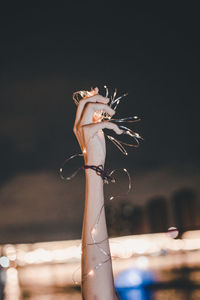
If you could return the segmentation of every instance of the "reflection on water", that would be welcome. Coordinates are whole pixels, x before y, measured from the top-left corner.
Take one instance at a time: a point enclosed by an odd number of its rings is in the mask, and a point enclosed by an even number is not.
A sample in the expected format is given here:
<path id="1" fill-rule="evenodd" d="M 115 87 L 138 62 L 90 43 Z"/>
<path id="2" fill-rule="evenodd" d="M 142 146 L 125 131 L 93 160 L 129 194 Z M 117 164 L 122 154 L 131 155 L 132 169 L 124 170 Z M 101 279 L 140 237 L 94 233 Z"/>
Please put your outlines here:
<path id="1" fill-rule="evenodd" d="M 144 288 L 135 289 L 129 292 L 129 299 L 121 294 L 120 300 L 127 300 L 131 299 L 142 300 L 168 300 L 172 299 L 181 300 L 196 300 L 200 299 L 200 269 L 196 268 L 186 269 L 184 268 L 179 270 L 158 271 L 155 273 L 156 277 L 156 282 L 153 283 Z M 30 284 L 27 286 L 21 286 L 20 291 L 20 297 L 16 297 L 19 293 L 16 283 L 16 274 L 13 273 L 13 287 L 15 288 L 14 292 L 5 297 L 6 300 L 55 300 L 80 300 L 82 299 L 80 291 L 80 287 L 75 287 L 71 286 L 65 287 L 51 286 L 47 287 L 38 284 L 38 286 Z M 148 293 L 143 293 L 144 289 L 148 290 Z M 9 288 L 12 288 L 11 284 Z"/>
<path id="2" fill-rule="evenodd" d="M 200 290 L 194 291 L 193 292 L 189 294 L 186 292 L 178 290 L 172 289 L 173 290 L 162 291 L 162 290 L 155 292 L 154 296 L 153 296 L 152 300 L 199 300 L 200 298 Z M 31 296 L 27 298 L 25 297 L 22 299 L 31 300 L 78 300 L 82 300 L 81 295 L 80 293 L 67 293 L 63 294 L 51 294 L 41 295 Z"/>
<path id="3" fill-rule="evenodd" d="M 181 300 L 199 300 L 200 298 L 200 289 L 196 290 L 191 290 L 176 288 L 178 289 L 173 288 L 175 289 L 166 289 L 168 290 L 163 289 L 155 291 L 153 291 L 151 296 L 151 300 Z M 23 295 L 21 299 L 26 300 L 78 300 L 82 300 L 81 294 L 80 292 L 70 291 L 69 292 L 61 293 L 53 293 Z M 134 300 L 141 300 L 138 298 L 131 298 Z M 119 299 L 123 300 L 123 297 Z M 144 299 L 142 298 L 142 300 L 146 300 Z"/>
<path id="4" fill-rule="evenodd" d="M 170 299 L 183 300 L 200 299 L 200 268 L 183 268 L 178 269 L 166 270 L 154 272 L 155 277 L 153 278 L 151 273 L 147 270 L 144 272 L 137 269 L 130 269 L 120 274 L 116 281 L 117 285 L 116 286 L 121 300 L 130 300 L 134 299 L 139 300 L 166 300 Z M 143 277 L 143 282 L 139 286 L 135 286 L 134 278 L 135 278 L 134 274 Z M 132 286 L 128 283 L 129 279 L 133 281 L 132 288 L 129 287 Z M 127 281 L 123 282 L 124 278 Z"/>
<path id="5" fill-rule="evenodd" d="M 200 299 L 200 290 L 196 290 L 188 292 L 188 291 L 172 289 L 170 290 L 162 290 L 155 292 L 154 297 L 153 295 L 153 300 L 173 300 L 171 299 L 180 300 L 196 300 Z"/>

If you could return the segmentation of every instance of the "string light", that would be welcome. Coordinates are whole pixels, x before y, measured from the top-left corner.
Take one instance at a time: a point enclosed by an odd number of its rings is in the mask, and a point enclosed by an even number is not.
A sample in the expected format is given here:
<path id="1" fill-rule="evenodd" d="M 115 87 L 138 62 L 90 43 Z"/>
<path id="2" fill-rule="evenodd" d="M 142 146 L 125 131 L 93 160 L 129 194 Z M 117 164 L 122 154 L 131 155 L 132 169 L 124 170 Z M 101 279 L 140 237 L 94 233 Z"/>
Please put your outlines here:
<path id="1" fill-rule="evenodd" d="M 91 227 L 90 232 L 92 243 L 88 243 L 82 246 L 82 253 L 84 248 L 90 246 L 94 246 L 107 258 L 101 261 L 97 264 L 87 273 L 82 275 L 82 285 L 89 276 L 93 276 L 95 274 L 95 270 L 97 270 L 103 266 L 106 263 L 111 260 L 111 254 L 102 247 L 102 243 L 108 240 L 108 237 L 101 241 L 96 240 L 97 233 L 97 229 L 102 212 L 106 205 L 103 204 L 96 218 L 95 224 Z M 117 126 L 123 131 L 123 134 L 128 136 L 132 138 L 132 142 L 130 143 L 119 140 L 112 136 L 108 135 L 104 133 L 107 137 L 124 155 L 128 155 L 128 153 L 124 146 L 134 147 L 138 147 L 139 143 L 142 138 L 139 134 L 133 131 L 129 128 L 121 124 Z M 133 116 L 124 118 L 116 119 L 112 119 L 110 115 L 104 111 L 95 111 L 93 115 L 93 122 L 101 122 L 102 120 L 106 120 L 115 123 L 133 123 L 141 120 L 137 116 Z M 97 94 L 98 93 L 97 89 L 91 89 L 91 91 L 86 91 L 84 90 L 73 93 L 73 99 L 76 105 L 78 105 L 80 100 L 82 100 Z M 60 169 L 60 175 L 62 179 L 70 180 L 78 173 L 81 168 L 79 168 L 69 176 L 65 177 L 63 174 L 63 169 L 66 164 L 72 159 L 76 157 L 82 157 L 86 152 L 85 148 L 81 151 L 84 153 L 73 155 L 64 161 L 63 165 Z M 115 88 L 113 93 L 110 97 L 109 105 L 112 109 L 116 110 L 121 100 L 129 94 L 126 93 L 116 98 L 117 94 L 117 89 Z M 121 170 L 127 175 L 128 179 L 128 189 L 126 194 L 130 192 L 131 188 L 131 180 L 129 172 L 124 168 Z M 113 176 L 117 169 L 111 171 L 108 175 L 113 178 L 112 183 L 117 182 Z M 80 267 L 74 271 L 72 277 L 74 284 L 78 284 L 78 281 L 74 279 L 76 273 L 80 268 Z M 105 90 L 105 97 L 108 98 L 109 96 L 109 91 L 107 86 L 104 86 Z M 113 200 L 115 198 L 123 196 L 121 195 L 113 196 L 113 195 L 109 197 L 109 200 Z"/>
<path id="2" fill-rule="evenodd" d="M 117 126 L 124 132 L 121 134 L 127 135 L 132 138 L 133 143 L 127 143 L 115 138 L 115 137 L 108 135 L 104 133 L 107 137 L 124 155 L 128 155 L 128 153 L 122 145 L 132 147 L 138 147 L 140 143 L 141 142 L 139 141 L 144 139 L 137 133 L 132 131 L 131 129 L 121 125 Z M 111 118 L 111 116 L 107 113 L 103 111 L 95 111 L 93 117 L 93 122 L 101 122 L 102 120 L 106 120 L 115 123 L 132 123 L 140 121 L 140 117 L 139 119 L 138 116 L 134 116 L 123 118 L 117 119 Z M 91 89 L 91 91 L 86 91 L 84 90 L 73 93 L 73 99 L 76 105 L 78 105 L 80 100 L 82 100 L 95 95 L 98 93 L 96 89 Z M 108 104 L 112 109 L 116 111 L 117 107 L 122 99 L 124 99 L 128 94 L 126 93 L 116 98 L 117 94 L 117 90 L 115 87 L 114 93 L 110 95 L 110 100 Z M 104 87 L 106 92 L 104 97 L 108 98 L 109 96 L 109 90 L 107 86 L 105 85 Z"/>
<path id="3" fill-rule="evenodd" d="M 91 231 L 92 236 L 93 235 L 96 234 L 96 228 L 93 228 Z"/>
<path id="4" fill-rule="evenodd" d="M 88 275 L 93 276 L 94 275 L 94 271 L 92 269 L 88 274 Z"/>

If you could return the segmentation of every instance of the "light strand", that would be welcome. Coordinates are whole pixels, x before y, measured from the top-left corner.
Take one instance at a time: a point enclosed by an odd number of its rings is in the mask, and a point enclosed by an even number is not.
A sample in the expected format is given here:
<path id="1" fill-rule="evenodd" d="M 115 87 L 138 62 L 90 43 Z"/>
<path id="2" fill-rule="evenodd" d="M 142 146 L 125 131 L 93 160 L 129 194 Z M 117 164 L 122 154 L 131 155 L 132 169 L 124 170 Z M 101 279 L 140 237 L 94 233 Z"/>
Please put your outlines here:
<path id="1" fill-rule="evenodd" d="M 141 142 L 139 141 L 144 139 L 137 133 L 132 131 L 131 129 L 121 125 L 119 125 L 119 128 L 124 132 L 121 134 L 127 135 L 132 138 L 133 142 L 134 143 L 128 143 L 121 141 L 118 139 L 105 133 L 104 133 L 107 138 L 125 155 L 128 155 L 128 153 L 124 146 L 133 147 L 138 147 L 140 143 Z M 124 118 L 116 119 L 112 119 L 110 115 L 103 111 L 99 111 L 101 112 L 95 112 L 95 114 L 97 114 L 96 118 L 99 122 L 103 120 L 106 120 L 115 123 L 133 123 L 141 121 L 139 120 L 141 119 L 137 116 L 133 116 Z M 84 90 L 73 93 L 73 99 L 76 105 L 78 105 L 80 100 L 82 100 L 95 95 L 98 93 L 93 89 L 90 90 L 92 91 L 86 91 Z M 114 110 L 116 111 L 117 107 L 123 98 L 124 99 L 128 94 L 129 93 L 124 93 L 124 94 L 116 98 L 117 94 L 117 90 L 115 87 L 114 93 L 110 95 L 110 101 L 108 105 Z M 106 85 L 104 86 L 105 90 L 105 97 L 109 98 L 109 90 L 107 86 Z"/>
<path id="2" fill-rule="evenodd" d="M 100 269 L 104 264 L 111 260 L 111 254 L 105 250 L 102 246 L 103 243 L 109 239 L 107 237 L 100 241 L 96 241 L 98 234 L 98 227 L 102 212 L 105 208 L 105 204 L 103 204 L 97 216 L 94 224 L 90 229 L 90 233 L 92 241 L 91 243 L 82 244 L 82 252 L 86 247 L 91 246 L 95 246 L 105 257 L 105 259 L 99 262 L 88 272 L 82 275 L 81 283 L 83 284 L 87 278 L 95 275 L 95 271 Z M 124 146 L 135 147 L 139 146 L 140 142 L 143 138 L 137 133 L 133 131 L 129 128 L 121 124 L 117 126 L 122 130 L 124 135 L 131 137 L 134 142 L 130 143 L 121 141 L 112 136 L 108 135 L 104 133 L 107 137 L 124 155 L 128 155 L 128 153 Z M 113 120 L 110 115 L 104 111 L 96 112 L 95 119 L 99 122 L 106 120 L 115 123 L 134 123 L 140 121 L 140 119 L 138 116 L 134 116 L 117 119 L 113 118 Z M 75 154 L 66 159 L 60 169 L 60 177 L 66 180 L 70 180 L 75 177 L 82 168 L 81 166 L 74 171 L 71 175 L 65 177 L 63 171 L 64 168 L 69 161 L 75 158 L 79 157 L 83 157 L 82 153 L 78 154 Z M 76 105 L 78 105 L 80 100 L 93 96 L 98 93 L 95 89 L 91 89 L 91 91 L 87 91 L 83 90 L 73 93 L 73 99 Z M 108 104 L 112 109 L 116 110 L 121 100 L 129 94 L 126 93 L 118 97 L 117 96 L 117 89 L 115 88 L 113 93 L 110 97 L 110 103 Z M 130 193 L 131 187 L 131 178 L 129 172 L 123 167 L 123 172 L 127 175 L 128 179 L 128 188 L 126 194 Z M 72 274 L 72 279 L 75 284 L 81 284 L 75 278 L 76 272 L 80 269 L 80 265 Z M 115 172 L 120 169 L 116 169 L 106 174 L 115 180 L 109 181 L 112 183 L 117 182 L 113 176 Z M 109 90 L 107 86 L 104 86 L 105 90 L 105 97 L 109 98 Z M 123 196 L 121 195 L 113 196 L 112 194 L 109 198 L 110 202 L 111 201 L 116 198 Z M 105 179 L 103 183 L 108 183 Z"/>
<path id="3" fill-rule="evenodd" d="M 87 243 L 84 245 L 82 245 L 82 252 L 86 247 L 91 246 L 96 246 L 99 251 L 106 257 L 108 257 L 106 259 L 101 261 L 97 264 L 88 273 L 84 274 L 83 274 L 81 283 L 82 283 L 83 284 L 87 278 L 93 276 L 94 274 L 94 270 L 97 270 L 110 260 L 111 260 L 111 255 L 100 245 L 109 239 L 108 238 L 108 237 L 104 238 L 103 240 L 99 241 L 96 240 L 96 236 L 97 230 L 101 215 L 105 207 L 104 203 L 101 207 L 99 212 L 93 225 L 90 230 L 90 233 L 92 241 L 91 243 Z M 131 178 L 129 172 L 124 167 L 122 170 L 127 176 L 128 178 L 128 188 L 125 194 L 129 193 L 131 189 Z M 80 265 L 74 272 L 72 276 L 72 279 L 75 285 L 81 284 L 80 283 L 80 282 L 75 279 L 76 273 L 80 270 Z M 73 178 L 75 173 L 79 173 L 75 171 L 72 175 L 65 178 L 63 174 L 62 175 L 63 169 L 63 168 L 64 167 L 60 168 L 61 176 L 62 179 L 66 179 L 69 180 Z M 119 171 L 121 169 L 116 169 L 109 172 L 109 176 L 115 179 L 113 180 L 115 181 L 109 181 L 115 184 L 116 180 L 114 176 L 115 172 Z M 73 155 L 69 158 L 65 160 L 65 165 L 71 159 L 75 158 L 77 156 L 82 156 L 84 155 L 76 154 L 78 155 Z M 111 201 L 116 198 L 124 196 L 122 195 L 117 195 L 115 196 L 110 196 L 109 199 Z M 78 170 L 81 169 L 80 167 Z"/>

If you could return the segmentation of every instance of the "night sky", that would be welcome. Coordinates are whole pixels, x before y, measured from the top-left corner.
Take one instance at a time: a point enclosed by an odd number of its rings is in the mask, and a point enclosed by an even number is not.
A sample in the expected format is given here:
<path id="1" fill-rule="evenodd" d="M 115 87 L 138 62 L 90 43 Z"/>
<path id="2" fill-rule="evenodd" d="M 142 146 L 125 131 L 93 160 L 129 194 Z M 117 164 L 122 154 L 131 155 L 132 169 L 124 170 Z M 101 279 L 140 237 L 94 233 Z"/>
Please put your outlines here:
<path id="1" fill-rule="evenodd" d="M 134 188 L 129 197 L 130 201 L 141 205 L 154 195 L 163 195 L 169 199 L 172 193 L 181 187 L 191 187 L 199 192 L 200 143 L 199 138 L 199 93 L 200 45 L 199 36 L 200 24 L 198 7 L 193 4 L 159 3 L 144 2 L 135 4 L 123 1 L 69 3 L 63 1 L 39 5 L 35 2 L 15 2 L 2 6 L 0 10 L 1 41 L 0 54 L 0 98 L 1 102 L 0 117 L 1 166 L 0 181 L 0 242 L 13 242 L 74 238 L 80 238 L 84 195 L 84 178 L 83 174 L 72 182 L 64 183 L 59 179 L 58 171 L 65 157 L 79 152 L 79 146 L 72 131 L 76 108 L 72 100 L 72 93 L 77 90 L 86 89 L 97 86 L 101 89 L 106 84 L 112 90 L 117 87 L 120 94 L 128 92 L 128 97 L 119 106 L 117 116 L 122 117 L 135 114 L 141 117 L 142 121 L 132 128 L 139 132 L 145 138 L 139 149 L 131 150 L 126 158 L 108 141 L 107 167 L 115 167 L 127 166 L 134 179 Z"/>

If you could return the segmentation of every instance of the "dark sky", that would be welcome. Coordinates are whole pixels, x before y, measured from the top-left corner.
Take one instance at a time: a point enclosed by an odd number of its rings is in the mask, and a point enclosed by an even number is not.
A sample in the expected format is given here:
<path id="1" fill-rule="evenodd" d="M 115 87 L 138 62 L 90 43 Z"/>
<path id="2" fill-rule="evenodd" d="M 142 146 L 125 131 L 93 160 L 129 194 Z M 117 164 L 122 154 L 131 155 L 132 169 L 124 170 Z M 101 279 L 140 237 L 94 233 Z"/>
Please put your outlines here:
<path id="1" fill-rule="evenodd" d="M 143 120 L 135 127 L 144 136 L 144 141 L 139 149 L 129 151 L 129 156 L 125 159 L 112 145 L 108 145 L 107 164 L 113 167 L 128 165 L 130 170 L 139 176 L 138 185 L 142 193 L 136 191 L 138 198 L 144 199 L 146 195 L 159 194 L 156 186 L 149 191 L 143 175 L 152 173 L 155 183 L 165 169 L 167 174 L 159 186 L 159 193 L 168 194 L 166 185 L 175 182 L 172 191 L 178 187 L 190 185 L 191 179 L 198 187 L 200 146 L 199 137 L 199 89 L 200 49 L 199 33 L 200 25 L 198 7 L 192 4 L 162 2 L 153 4 L 149 1 L 135 4 L 123 1 L 95 2 L 74 2 L 74 5 L 66 1 L 58 2 L 37 5 L 36 2 L 10 3 L 1 7 L 0 12 L 1 43 L 0 52 L 0 90 L 1 108 L 0 112 L 1 170 L 0 178 L 1 184 L 0 192 L 2 207 L 1 227 L 6 231 L 13 226 L 28 224 L 36 229 L 40 222 L 45 226 L 62 223 L 59 218 L 67 219 L 61 208 L 55 216 L 53 203 L 63 204 L 60 195 L 64 190 L 71 194 L 70 203 L 77 197 L 73 194 L 72 185 L 59 189 L 57 171 L 64 158 L 80 150 L 72 131 L 74 117 L 76 108 L 72 100 L 72 92 L 96 86 L 102 88 L 105 83 L 112 89 L 118 87 L 119 93 L 128 92 L 129 96 L 119 107 L 117 116 L 139 115 Z M 53 186 L 53 179 L 56 187 L 54 192 L 47 191 L 55 197 L 45 207 L 41 206 L 46 194 L 44 189 L 40 194 L 40 186 Z M 24 202 L 35 203 L 37 208 L 34 213 L 28 204 L 26 210 Z M 53 216 L 46 221 L 44 217 L 47 207 Z M 38 214 L 42 215 L 40 221 L 35 218 Z M 77 224 L 81 224 L 80 215 L 77 219 Z M 68 228 L 69 233 L 74 230 Z M 23 219 L 26 214 L 27 220 Z"/>

